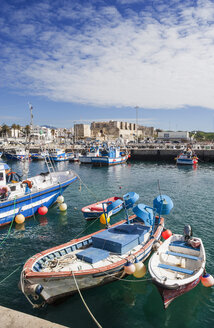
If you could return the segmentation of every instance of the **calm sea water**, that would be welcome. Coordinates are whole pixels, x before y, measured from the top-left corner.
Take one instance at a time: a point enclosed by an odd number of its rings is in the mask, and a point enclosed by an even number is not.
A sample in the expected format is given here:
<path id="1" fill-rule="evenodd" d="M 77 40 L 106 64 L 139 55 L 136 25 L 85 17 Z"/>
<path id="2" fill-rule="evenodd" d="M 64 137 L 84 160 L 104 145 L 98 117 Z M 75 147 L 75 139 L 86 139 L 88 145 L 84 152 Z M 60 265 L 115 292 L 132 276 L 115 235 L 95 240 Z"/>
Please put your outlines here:
<path id="1" fill-rule="evenodd" d="M 33 309 L 17 286 L 22 265 L 31 256 L 38 252 L 68 241 L 81 234 L 87 234 L 102 228 L 101 224 L 97 221 L 86 222 L 80 212 L 83 206 L 114 195 L 123 195 L 130 191 L 136 191 L 140 196 L 140 201 L 151 206 L 153 199 L 159 194 L 158 187 L 158 179 L 161 188 L 161 192 L 170 196 L 174 203 L 174 208 L 165 221 L 166 227 L 170 229 L 175 233 L 183 233 L 184 224 L 192 224 L 194 235 L 202 238 L 206 249 L 207 261 L 206 268 L 209 273 L 214 275 L 214 249 L 213 245 L 214 219 L 214 165 L 200 163 L 196 169 L 187 167 L 178 168 L 176 165 L 135 162 L 128 164 L 106 168 L 98 168 L 65 162 L 57 164 L 60 170 L 69 169 L 76 170 L 83 183 L 75 182 L 63 193 L 69 210 L 65 213 L 60 212 L 57 206 L 50 208 L 46 216 L 42 217 L 38 215 L 26 221 L 23 226 L 13 226 L 5 243 L 1 246 L 0 269 L 0 281 L 19 268 L 12 276 L 0 284 L 0 305 L 14 309 L 70 327 L 96 327 L 77 294 L 57 306 L 50 305 L 40 309 Z M 193 290 L 175 300 L 167 310 L 163 309 L 161 299 L 157 290 L 148 279 L 148 272 L 143 283 L 132 277 L 100 287 L 89 290 L 83 292 L 84 298 L 95 317 L 102 326 L 115 328 L 126 327 L 154 328 L 165 327 L 181 327 L 208 328 L 214 326 L 214 288 L 205 288 L 200 284 Z M 30 165 L 30 176 L 46 171 L 45 164 L 33 162 Z M 10 162 L 14 171 L 21 172 L 21 163 Z M 8 226 L 0 230 L 0 243 L 8 232 Z M 120 213 L 111 219 L 112 224 L 124 215 Z"/>

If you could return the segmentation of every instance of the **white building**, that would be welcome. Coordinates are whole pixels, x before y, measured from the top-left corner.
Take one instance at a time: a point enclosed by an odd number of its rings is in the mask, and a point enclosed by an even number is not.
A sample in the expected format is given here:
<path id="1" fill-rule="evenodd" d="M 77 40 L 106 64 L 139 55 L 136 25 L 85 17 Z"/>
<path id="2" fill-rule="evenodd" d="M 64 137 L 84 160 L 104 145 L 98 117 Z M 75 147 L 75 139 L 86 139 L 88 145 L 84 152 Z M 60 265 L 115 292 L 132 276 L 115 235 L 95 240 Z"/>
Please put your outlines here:
<path id="1" fill-rule="evenodd" d="M 161 131 L 163 132 L 158 132 L 158 137 L 156 137 L 160 140 L 167 141 L 173 141 L 188 142 L 190 139 L 189 132 L 185 131 Z"/>

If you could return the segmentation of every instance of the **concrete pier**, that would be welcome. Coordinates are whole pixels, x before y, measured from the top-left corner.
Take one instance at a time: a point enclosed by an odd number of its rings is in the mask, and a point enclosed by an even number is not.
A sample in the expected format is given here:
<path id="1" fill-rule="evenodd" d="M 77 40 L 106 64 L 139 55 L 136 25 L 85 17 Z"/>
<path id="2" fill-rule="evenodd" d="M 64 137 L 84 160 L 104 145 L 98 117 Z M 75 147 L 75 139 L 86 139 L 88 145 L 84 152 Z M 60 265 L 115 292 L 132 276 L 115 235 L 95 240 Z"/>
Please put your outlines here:
<path id="1" fill-rule="evenodd" d="M 156 162 L 162 161 L 166 161 L 175 162 L 175 157 L 181 153 L 181 149 L 132 149 L 131 152 L 131 159 L 141 160 L 150 161 L 158 161 Z M 201 150 L 195 150 L 195 152 L 199 159 L 199 161 L 206 162 L 214 162 L 214 149 L 207 150 L 203 149 L 204 150 L 200 149 Z"/>
<path id="2" fill-rule="evenodd" d="M 3 328 L 30 328 L 28 327 L 37 328 L 65 328 L 67 327 L 54 323 L 39 318 L 20 312 L 0 306 L 0 318 L 1 316 L 0 323 L 0 327 Z"/>

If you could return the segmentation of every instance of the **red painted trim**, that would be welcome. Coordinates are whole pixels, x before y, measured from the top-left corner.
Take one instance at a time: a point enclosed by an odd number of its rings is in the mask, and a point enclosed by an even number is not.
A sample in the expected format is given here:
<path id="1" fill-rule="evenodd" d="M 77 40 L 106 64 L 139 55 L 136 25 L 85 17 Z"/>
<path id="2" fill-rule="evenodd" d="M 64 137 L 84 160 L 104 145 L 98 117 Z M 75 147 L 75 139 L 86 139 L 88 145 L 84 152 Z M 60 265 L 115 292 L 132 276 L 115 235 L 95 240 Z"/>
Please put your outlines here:
<path id="1" fill-rule="evenodd" d="M 49 249 L 37 254 L 32 257 L 25 263 L 24 268 L 26 278 L 43 278 L 60 277 L 62 276 L 67 277 L 72 276 L 72 271 L 54 272 L 36 272 L 32 270 L 32 268 L 36 261 L 41 257 L 45 256 L 45 255 L 72 245 L 82 241 L 88 239 L 99 232 L 106 230 L 102 229 L 97 232 L 95 232 L 77 239 L 74 239 L 69 242 Z M 94 269 L 87 270 L 83 270 L 75 272 L 75 276 L 83 276 L 103 272 L 114 269 L 121 266 L 125 264 L 127 260 L 127 258 L 119 260 L 121 261 L 114 263 L 102 267 Z M 164 218 L 160 218 L 160 223 L 154 235 L 154 239 L 151 239 L 145 246 L 135 253 L 130 256 L 132 257 L 133 255 L 137 256 L 146 251 L 154 241 L 162 230 L 164 225 Z M 126 220 L 122 220 L 116 223 L 111 226 L 113 227 L 126 222 Z M 137 216 L 133 215 L 129 218 L 132 219 Z"/>

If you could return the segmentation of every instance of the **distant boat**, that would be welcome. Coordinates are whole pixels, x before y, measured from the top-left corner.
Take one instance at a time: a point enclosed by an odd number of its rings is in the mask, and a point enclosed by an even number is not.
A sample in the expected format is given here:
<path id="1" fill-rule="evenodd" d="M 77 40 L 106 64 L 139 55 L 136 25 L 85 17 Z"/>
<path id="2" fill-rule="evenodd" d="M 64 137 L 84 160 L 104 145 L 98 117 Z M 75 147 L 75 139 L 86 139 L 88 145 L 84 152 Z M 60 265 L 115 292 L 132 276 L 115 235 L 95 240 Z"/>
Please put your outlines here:
<path id="1" fill-rule="evenodd" d="M 114 204 L 114 208 L 113 209 L 108 215 L 109 217 L 117 213 L 122 210 L 123 201 L 121 197 L 111 197 L 109 198 L 92 204 L 84 207 L 81 210 L 86 220 L 95 219 L 99 217 L 100 217 L 103 212 L 103 207 L 105 211 L 106 209 L 110 204 Z"/>
<path id="2" fill-rule="evenodd" d="M 204 272 L 206 259 L 205 250 L 201 238 L 193 238 L 188 235 L 182 235 L 174 234 L 166 240 L 164 242 L 152 256 L 149 262 L 149 271 L 153 282 L 157 287 L 163 300 L 164 308 L 167 308 L 172 301 L 176 298 L 196 287 L 200 280 Z"/>
<path id="3" fill-rule="evenodd" d="M 80 161 L 79 158 L 81 155 L 80 153 L 74 153 L 73 156 L 72 155 L 69 159 L 70 162 L 79 162 Z"/>
<path id="4" fill-rule="evenodd" d="M 40 297 L 48 303 L 52 303 L 59 299 L 75 293 L 79 290 L 95 287 L 124 278 L 127 274 L 125 270 L 125 266 L 129 265 L 133 266 L 135 261 L 144 261 L 150 254 L 155 243 L 160 239 L 164 224 L 164 219 L 159 216 L 163 213 L 161 211 L 157 217 L 155 214 L 156 210 L 143 204 L 136 205 L 133 209 L 134 215 L 128 216 L 127 209 L 132 207 L 139 197 L 136 193 L 132 192 L 123 196 L 125 204 L 125 218 L 112 226 L 68 242 L 64 244 L 42 251 L 28 259 L 23 268 L 20 279 L 20 286 L 23 293 L 28 297 Z M 160 200 L 159 210 L 165 207 L 165 198 Z M 112 203 L 107 209 L 107 213 L 112 210 Z"/>
<path id="5" fill-rule="evenodd" d="M 19 148 L 21 149 L 15 148 L 17 149 L 5 150 L 4 152 L 4 156 L 9 160 L 22 160 L 27 157 L 29 158 L 29 152 L 24 149 L 25 148 Z"/>
<path id="6" fill-rule="evenodd" d="M 45 158 L 45 157 L 49 156 L 49 153 L 46 151 L 40 151 L 42 152 L 34 153 L 30 153 L 30 156 L 32 160 L 44 160 Z"/>
<path id="7" fill-rule="evenodd" d="M 126 162 L 128 158 L 128 154 L 125 152 L 121 152 L 119 147 L 109 146 L 111 147 L 107 147 L 103 150 L 102 150 L 100 155 L 96 157 L 92 157 L 91 160 L 92 164 L 96 166 L 108 166 L 121 164 Z"/>
<path id="8" fill-rule="evenodd" d="M 181 153 L 176 157 L 176 163 L 180 165 L 196 165 L 198 162 L 198 158 L 197 156 L 192 154 L 192 151 L 185 151 Z"/>
<path id="9" fill-rule="evenodd" d="M 67 161 L 71 158 L 73 157 L 73 153 L 66 153 L 64 149 L 60 149 L 58 148 L 56 149 L 55 149 L 51 151 L 50 152 L 50 159 L 55 162 Z"/>
<path id="10" fill-rule="evenodd" d="M 92 158 L 94 157 L 98 157 L 100 154 L 100 149 L 97 145 L 97 147 L 91 147 L 86 153 L 79 156 L 79 159 L 80 163 L 85 164 L 91 164 L 92 162 Z"/>

